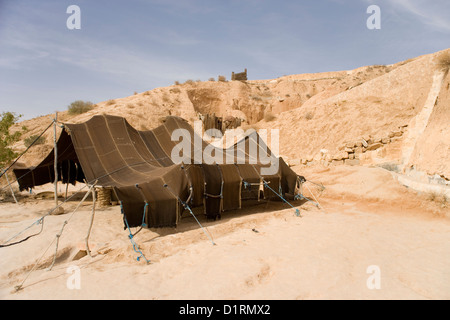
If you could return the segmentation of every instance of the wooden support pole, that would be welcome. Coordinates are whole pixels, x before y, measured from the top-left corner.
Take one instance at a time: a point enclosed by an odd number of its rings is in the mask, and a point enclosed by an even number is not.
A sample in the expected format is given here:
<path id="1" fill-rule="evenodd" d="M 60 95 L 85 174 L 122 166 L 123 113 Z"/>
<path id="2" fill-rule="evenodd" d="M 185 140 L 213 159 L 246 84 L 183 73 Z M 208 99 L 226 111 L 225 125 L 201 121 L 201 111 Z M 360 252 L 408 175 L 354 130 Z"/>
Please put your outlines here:
<path id="1" fill-rule="evenodd" d="M 87 235 L 85 241 L 86 245 L 86 249 L 87 253 L 92 258 L 88 243 L 91 231 L 93 224 L 95 214 L 96 198 L 96 192 L 94 187 L 93 186 L 92 191 L 93 204 L 92 207 L 92 213 L 89 227 Z"/>
<path id="2" fill-rule="evenodd" d="M 55 207 L 58 207 L 58 193 L 57 189 L 58 179 L 57 160 L 58 160 L 57 147 L 57 130 L 56 125 L 57 127 L 57 120 L 58 114 L 56 111 L 54 121 L 54 175 L 55 173 L 54 187 Z"/>
<path id="3" fill-rule="evenodd" d="M 9 180 L 8 174 L 5 170 L 4 176 L 5 175 L 7 181 L 7 185 L 8 184 L 13 198 L 16 204 L 18 204 L 18 200 L 16 199 L 15 194 L 13 190 L 12 186 Z"/>

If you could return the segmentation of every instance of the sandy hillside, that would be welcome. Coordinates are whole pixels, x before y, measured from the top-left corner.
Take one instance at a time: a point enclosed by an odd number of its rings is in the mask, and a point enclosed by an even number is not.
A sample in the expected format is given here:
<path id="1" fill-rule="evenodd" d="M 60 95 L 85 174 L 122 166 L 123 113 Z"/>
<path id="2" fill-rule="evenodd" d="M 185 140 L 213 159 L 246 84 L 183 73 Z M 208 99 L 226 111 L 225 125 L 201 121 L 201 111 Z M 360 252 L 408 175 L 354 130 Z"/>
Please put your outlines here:
<path id="1" fill-rule="evenodd" d="M 93 110 L 77 116 L 69 116 L 63 107 L 58 118 L 63 122 L 82 122 L 97 114 L 105 113 L 125 117 L 137 130 L 149 130 L 158 126 L 168 114 L 180 116 L 192 123 L 202 115 L 209 114 L 225 117 L 234 117 L 242 119 L 244 129 L 252 127 L 256 129 L 271 128 L 280 129 L 280 155 L 301 162 L 325 161 L 329 164 L 348 158 L 343 152 L 347 144 L 357 146 L 363 139 L 370 144 L 383 143 L 382 147 L 371 150 L 352 150 L 360 164 L 391 162 L 399 165 L 404 172 L 417 171 L 428 176 L 438 176 L 448 185 L 450 178 L 450 154 L 448 125 L 450 118 L 449 82 L 450 74 L 447 67 L 439 67 L 439 61 L 450 55 L 450 49 L 387 66 L 369 66 L 347 71 L 293 75 L 270 80 L 229 81 L 225 82 L 211 81 L 197 82 L 193 81 L 139 93 L 127 97 L 98 102 Z M 49 130 L 45 135 L 47 144 L 34 147 L 20 160 L 27 165 L 35 164 L 51 150 L 53 132 Z M 41 132 L 51 121 L 53 114 L 19 123 L 29 128 L 24 138 Z M 23 140 L 15 145 L 17 152 L 24 149 Z M 326 149 L 326 155 L 320 152 Z"/>
<path id="2" fill-rule="evenodd" d="M 138 262 L 122 223 L 119 207 L 112 207 L 97 210 L 89 242 L 92 252 L 92 258 L 88 256 L 76 257 L 80 250 L 85 250 L 85 239 L 91 215 L 91 202 L 86 202 L 79 212 L 71 216 L 70 209 L 75 207 L 76 201 L 66 205 L 66 215 L 46 217 L 42 234 L 20 244 L 1 249 L 0 271 L 0 299 L 308 299 L 450 299 L 450 255 L 450 227 L 449 212 L 440 201 L 416 194 L 395 182 L 389 172 L 379 168 L 350 167 L 342 166 L 324 169 L 318 167 L 300 171 L 326 186 L 322 192 L 314 184 L 307 184 L 322 206 L 321 211 L 310 203 L 294 203 L 301 209 L 302 217 L 296 217 L 292 208 L 277 202 L 248 207 L 240 211 L 225 213 L 221 221 L 208 222 L 199 216 L 201 222 L 211 234 L 216 245 L 212 245 L 195 222 L 186 212 L 178 229 L 143 230 L 135 238 L 145 256 L 152 261 L 148 266 L 143 260 Z M 51 208 L 53 200 L 39 201 L 30 199 L 22 204 L 2 204 L 0 213 L 1 243 L 34 222 Z M 381 290 L 368 290 L 367 283 L 370 276 L 367 271 L 370 266 L 377 266 L 381 272 Z M 54 236 L 61 231 L 64 221 L 69 221 L 60 239 L 56 263 L 51 271 L 46 270 L 51 265 L 55 250 Z M 80 289 L 71 290 L 70 267 L 80 267 Z M 16 239 L 17 241 L 40 230 L 37 225 Z M 14 287 L 23 283 L 23 289 L 16 293 Z"/>

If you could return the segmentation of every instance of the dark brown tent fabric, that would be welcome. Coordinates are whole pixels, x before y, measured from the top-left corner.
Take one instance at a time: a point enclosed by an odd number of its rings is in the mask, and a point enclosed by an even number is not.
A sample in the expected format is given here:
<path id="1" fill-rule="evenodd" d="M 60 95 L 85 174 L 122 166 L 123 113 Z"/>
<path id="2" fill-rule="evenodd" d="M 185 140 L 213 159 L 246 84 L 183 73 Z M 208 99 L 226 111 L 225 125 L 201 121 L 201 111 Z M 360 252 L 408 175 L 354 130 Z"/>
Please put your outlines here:
<path id="1" fill-rule="evenodd" d="M 151 131 L 136 131 L 124 118 L 107 115 L 99 115 L 82 124 L 65 124 L 63 131 L 57 143 L 59 176 L 60 181 L 72 183 L 85 180 L 103 187 L 112 187 L 122 205 L 124 216 L 130 227 L 146 226 L 151 228 L 176 226 L 184 209 L 183 203 L 193 207 L 204 205 L 205 214 L 209 218 L 216 218 L 224 211 L 240 209 L 242 200 L 251 199 L 260 200 L 260 187 L 263 178 L 271 188 L 263 187 L 263 197 L 267 199 L 278 197 L 272 190 L 283 196 L 295 194 L 298 177 L 280 157 L 278 172 L 270 176 L 260 176 L 261 168 L 265 166 L 249 156 L 252 141 L 257 148 L 270 151 L 258 138 L 256 133 L 245 137 L 243 153 L 237 151 L 237 143 L 229 149 L 216 148 L 201 139 L 186 121 L 177 117 L 167 117 L 163 125 Z M 22 190 L 54 181 L 53 164 L 53 150 L 37 167 L 22 169 L 13 169 Z M 185 129 L 191 135 L 191 159 L 181 164 L 175 164 L 171 158 L 172 149 L 180 142 L 172 140 L 172 133 L 177 129 Z M 234 156 L 234 164 L 215 164 L 214 159 L 221 159 L 225 162 L 226 153 L 232 151 Z M 202 152 L 202 162 L 196 163 L 195 151 Z M 207 147 L 214 152 L 203 154 Z M 200 147 L 194 141 L 200 141 Z"/>
<path id="2" fill-rule="evenodd" d="M 64 130 L 63 130 L 57 143 L 58 153 L 58 164 L 57 168 L 58 176 L 58 180 L 64 183 L 71 183 L 75 185 L 76 181 L 83 182 L 85 178 L 84 174 L 73 146 L 72 141 L 68 133 Z M 47 183 L 54 182 L 55 178 L 54 167 L 54 149 L 49 154 L 40 164 L 35 167 L 27 168 L 22 168 L 18 165 L 14 166 L 13 171 L 19 183 L 19 186 L 21 191 L 36 187 Z"/>

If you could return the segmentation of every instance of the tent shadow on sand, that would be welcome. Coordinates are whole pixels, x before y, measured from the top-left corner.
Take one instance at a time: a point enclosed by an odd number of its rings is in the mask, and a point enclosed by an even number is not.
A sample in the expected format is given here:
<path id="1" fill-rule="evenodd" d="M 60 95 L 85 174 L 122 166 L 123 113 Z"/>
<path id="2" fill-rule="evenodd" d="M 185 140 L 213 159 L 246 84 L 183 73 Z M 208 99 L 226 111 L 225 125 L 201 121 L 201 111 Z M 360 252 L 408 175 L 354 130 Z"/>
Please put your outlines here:
<path id="1" fill-rule="evenodd" d="M 222 215 L 220 219 L 215 220 L 206 218 L 208 217 L 203 214 L 203 208 L 199 207 L 194 209 L 193 212 L 202 226 L 216 230 L 228 224 L 233 220 L 241 218 L 255 217 L 254 221 L 259 225 L 258 216 L 270 212 L 272 213 L 292 209 L 280 200 L 262 201 L 250 201 L 244 201 L 241 209 L 229 211 Z M 200 229 L 201 228 L 197 222 L 189 213 L 185 212 L 182 216 L 180 222 L 176 228 L 152 228 L 148 229 L 153 234 L 157 235 L 146 240 L 146 236 L 141 236 L 140 244 L 144 245 L 155 241 L 163 237 L 170 235 L 180 234 Z M 309 201 L 303 199 L 295 201 L 295 207 L 299 208 Z M 254 227 L 249 221 L 247 224 L 249 228 L 255 232 L 256 225 Z M 212 236 L 217 236 L 216 232 L 212 232 Z"/>

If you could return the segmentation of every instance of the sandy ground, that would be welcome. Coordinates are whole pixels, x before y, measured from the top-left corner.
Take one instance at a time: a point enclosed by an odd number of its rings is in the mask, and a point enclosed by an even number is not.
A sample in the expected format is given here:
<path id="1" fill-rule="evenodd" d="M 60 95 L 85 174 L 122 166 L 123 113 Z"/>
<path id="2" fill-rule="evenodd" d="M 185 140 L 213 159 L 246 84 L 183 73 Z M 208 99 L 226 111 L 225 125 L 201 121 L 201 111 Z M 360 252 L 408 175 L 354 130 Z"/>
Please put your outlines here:
<path id="1" fill-rule="evenodd" d="M 79 251 L 85 249 L 84 242 L 91 215 L 91 202 L 87 202 L 72 216 L 71 211 L 78 203 L 73 201 L 65 205 L 66 214 L 47 217 L 41 234 L 15 246 L 0 248 L 0 299 L 227 299 L 286 299 L 450 299 L 450 223 L 448 205 L 428 198 L 405 188 L 393 180 L 390 173 L 379 168 L 343 167 L 309 168 L 300 172 L 312 181 L 323 183 L 326 188 L 322 193 L 316 185 L 308 184 L 324 209 L 319 209 L 310 203 L 294 203 L 301 209 L 302 217 L 296 217 L 293 209 L 281 203 L 273 202 L 247 207 L 239 211 L 225 213 L 220 221 L 208 222 L 199 215 L 201 223 L 208 229 L 216 244 L 212 244 L 192 218 L 186 213 L 177 229 L 143 230 L 134 238 L 150 262 L 139 261 L 124 230 L 119 206 L 97 210 L 90 239 L 92 257 L 74 258 Z M 29 200 L 21 204 L 0 203 L 0 244 L 4 242 L 43 216 L 52 206 L 53 200 Z M 54 236 L 60 231 L 64 221 L 69 221 L 61 237 L 55 266 L 49 271 L 55 250 Z M 378 274 L 369 272 L 372 265 L 378 267 L 380 288 L 370 289 L 368 285 Z M 40 230 L 35 226 L 14 240 L 19 240 Z M 80 289 L 73 288 L 74 279 L 79 279 Z M 24 287 L 17 293 L 14 288 L 22 283 Z M 70 273 L 72 267 L 80 268 L 74 273 Z"/>

